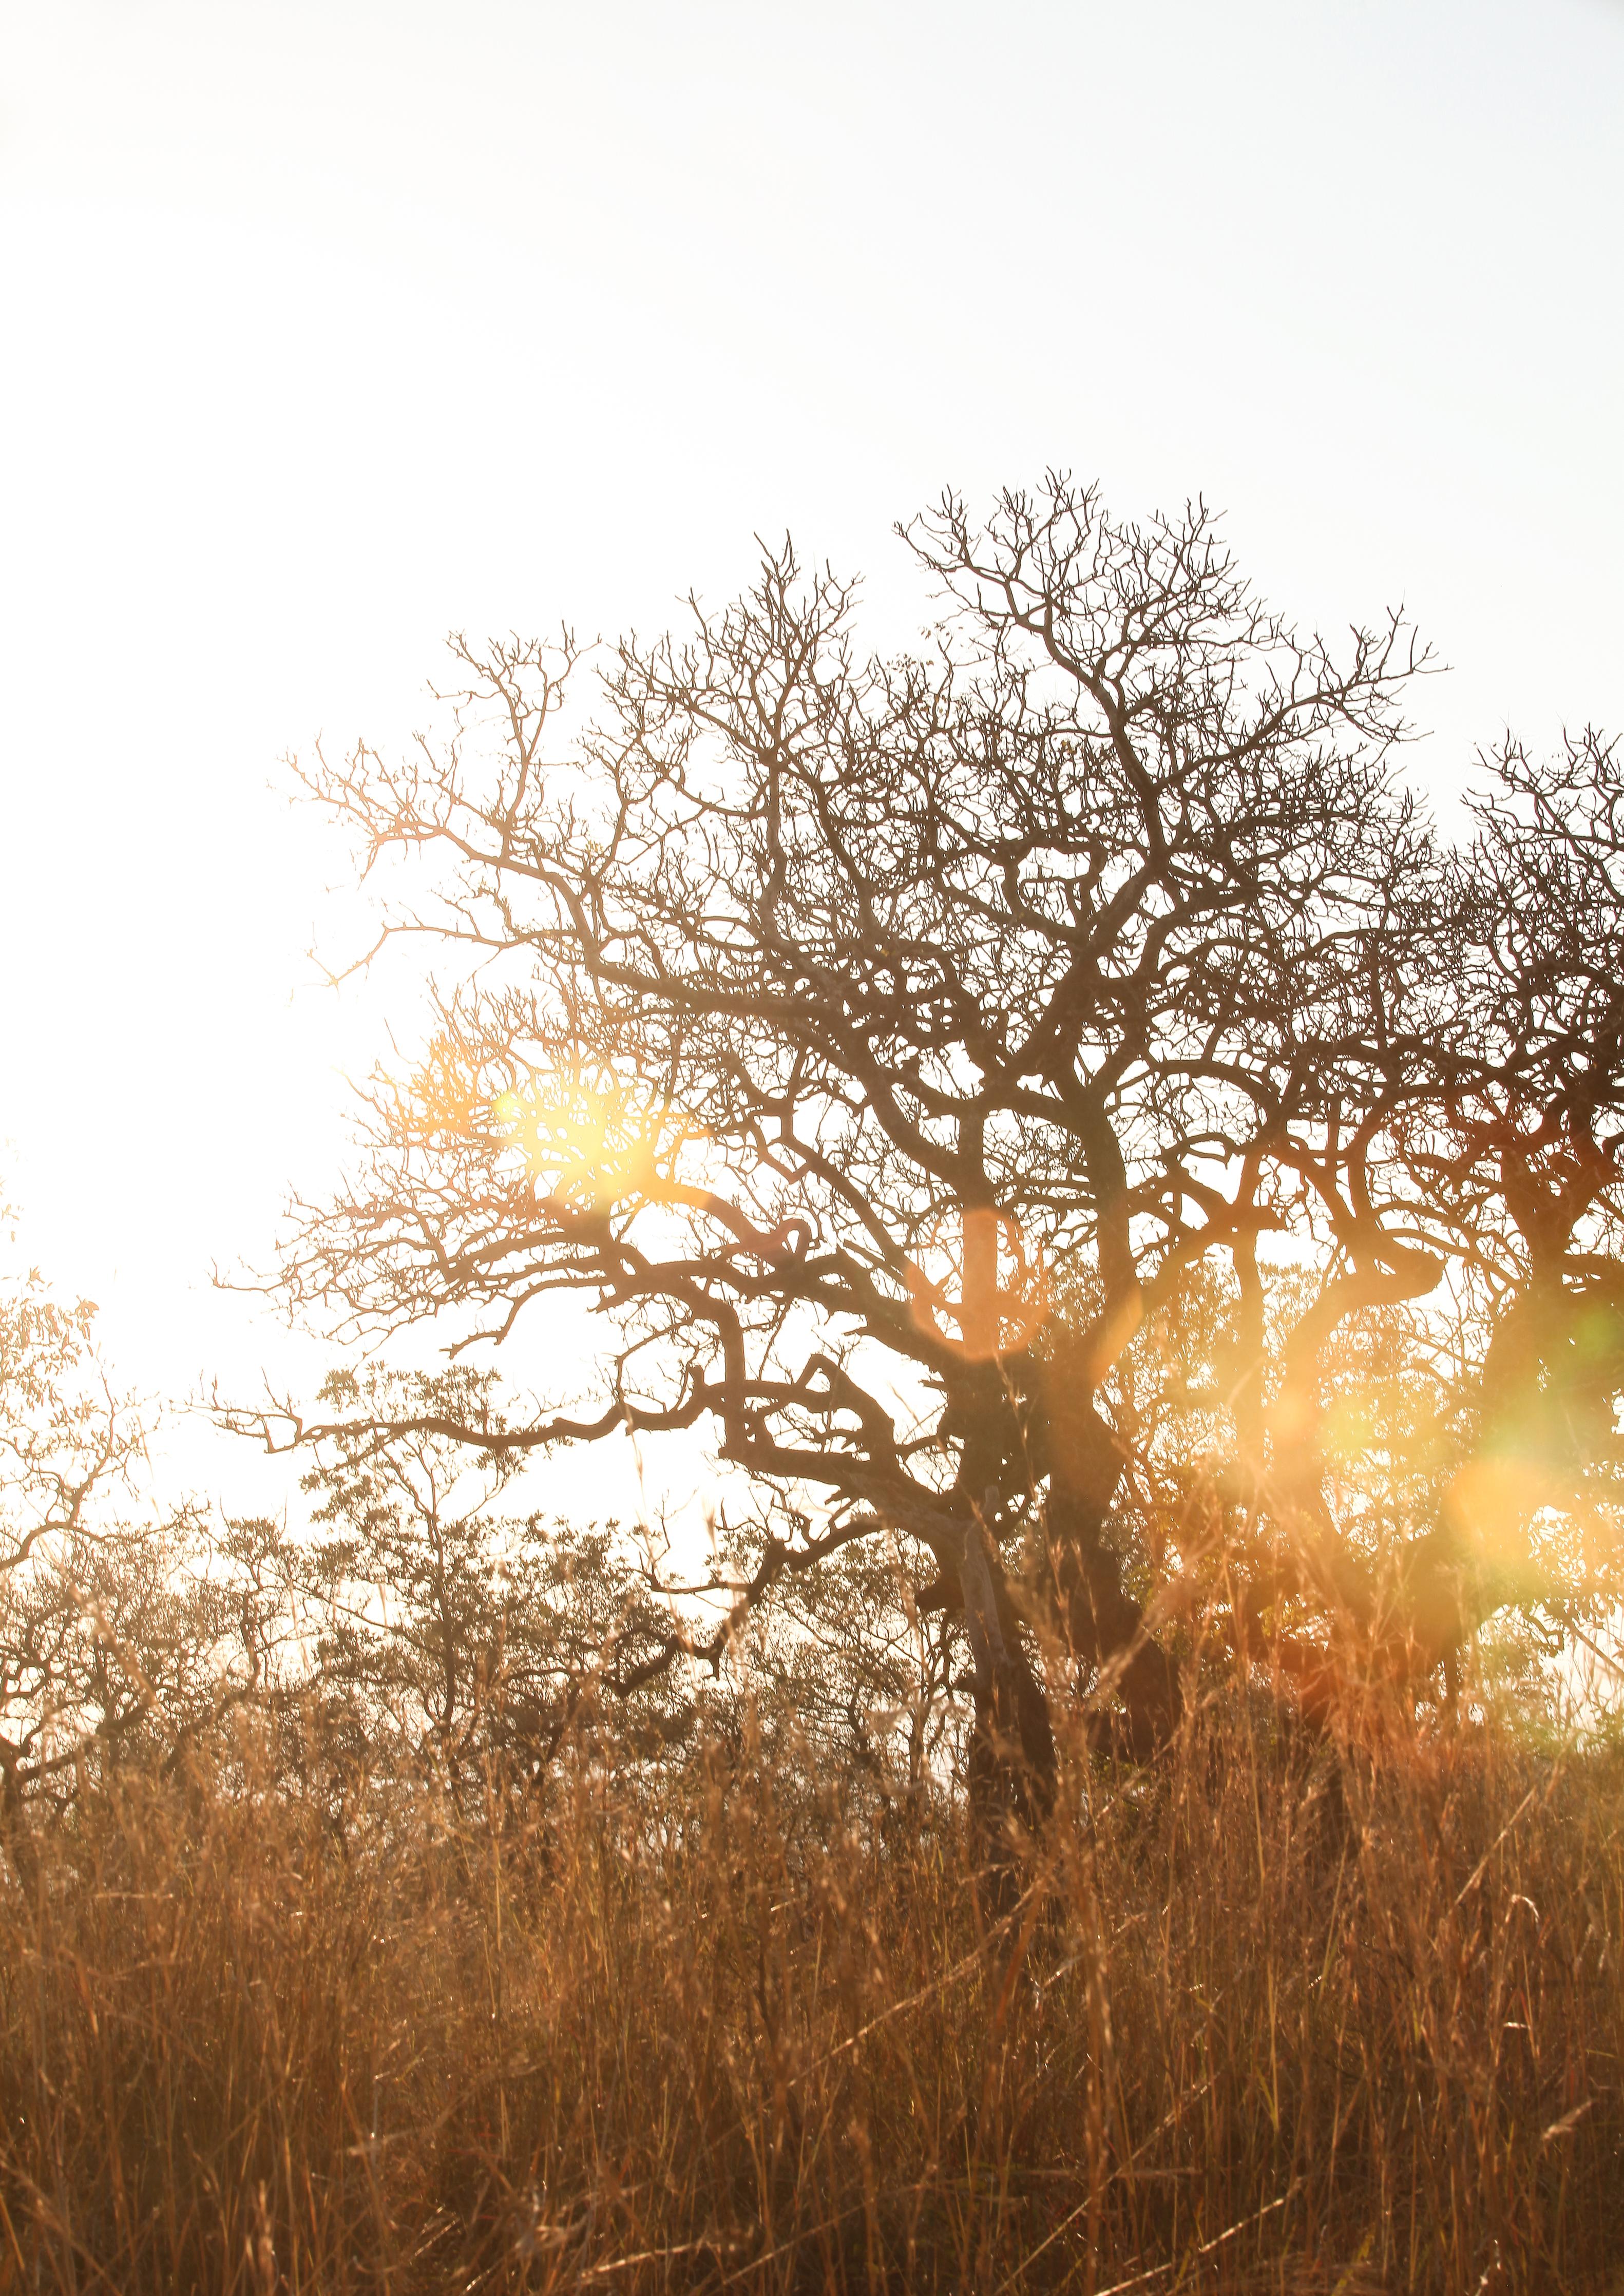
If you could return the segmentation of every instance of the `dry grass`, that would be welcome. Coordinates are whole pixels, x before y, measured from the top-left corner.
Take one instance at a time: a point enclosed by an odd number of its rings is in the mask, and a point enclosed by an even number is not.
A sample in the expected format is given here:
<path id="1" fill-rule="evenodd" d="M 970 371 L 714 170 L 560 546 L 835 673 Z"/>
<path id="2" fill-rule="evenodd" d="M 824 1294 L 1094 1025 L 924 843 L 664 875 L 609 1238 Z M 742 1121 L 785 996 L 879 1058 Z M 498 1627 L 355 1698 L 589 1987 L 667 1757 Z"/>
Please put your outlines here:
<path id="1" fill-rule="evenodd" d="M 175 2292 L 740 2289 L 1144 2290 L 1603 2289 L 1624 2251 L 1623 1768 L 1611 1755 L 1544 1754 L 1491 1731 L 1354 1756 L 1288 1756 L 1235 1710 L 1208 1711 L 1161 1770 L 1073 1777 L 1074 1804 L 1006 1919 L 983 1923 L 949 1811 L 851 1827 L 829 1797 L 784 1792 L 712 1751 L 662 1772 L 591 1767 L 540 1807 L 376 1808 L 345 1829 L 268 1786 L 130 1787 L 83 1807 L 0 1908 L 0 2288 Z"/>

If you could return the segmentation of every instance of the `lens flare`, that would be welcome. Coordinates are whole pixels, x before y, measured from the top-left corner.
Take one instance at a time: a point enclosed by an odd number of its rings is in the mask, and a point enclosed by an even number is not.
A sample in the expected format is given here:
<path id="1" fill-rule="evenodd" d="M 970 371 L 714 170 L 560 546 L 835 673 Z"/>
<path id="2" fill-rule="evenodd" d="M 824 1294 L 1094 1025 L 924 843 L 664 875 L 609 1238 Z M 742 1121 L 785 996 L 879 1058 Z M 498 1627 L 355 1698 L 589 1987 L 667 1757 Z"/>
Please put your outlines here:
<path id="1" fill-rule="evenodd" d="M 915 1324 L 975 1362 L 1023 1352 L 1036 1336 L 1049 1312 L 1048 1289 L 1041 1260 L 1012 1214 L 988 1208 L 965 1208 L 939 1220 L 927 1234 L 918 1258 L 907 1263 L 907 1282 Z"/>
<path id="2" fill-rule="evenodd" d="M 651 1195 L 684 1151 L 706 1136 L 668 1103 L 642 1097 L 614 1078 L 600 1082 L 565 1077 L 553 1078 L 531 1091 L 505 1091 L 494 1101 L 491 1111 L 499 1129 L 525 1159 L 540 1198 L 576 1210 L 603 1211 L 619 1201 Z"/>

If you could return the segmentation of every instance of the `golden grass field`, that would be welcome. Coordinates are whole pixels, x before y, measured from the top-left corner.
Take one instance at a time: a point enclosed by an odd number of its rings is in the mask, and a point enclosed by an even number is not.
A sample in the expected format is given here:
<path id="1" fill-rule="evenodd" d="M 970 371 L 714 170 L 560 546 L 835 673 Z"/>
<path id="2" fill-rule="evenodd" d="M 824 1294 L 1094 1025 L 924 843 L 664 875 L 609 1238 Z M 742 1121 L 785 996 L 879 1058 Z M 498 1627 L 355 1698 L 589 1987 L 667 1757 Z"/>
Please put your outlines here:
<path id="1" fill-rule="evenodd" d="M 791 1781 L 744 1736 L 673 1754 L 666 1767 L 581 1754 L 540 1792 L 454 1809 L 431 1793 L 352 1785 L 342 1808 L 258 1775 L 251 1744 L 226 1776 L 101 1787 L 14 1857 L 0 1913 L 0 2289 L 240 2292 L 739 2290 L 1142 2291 L 1609 2290 L 1624 2269 L 1624 1763 L 1616 1752 L 1538 1745 L 1505 1723 L 1284 1749 L 1257 1708 L 1207 1705 L 1160 1766 L 1115 1772 L 1070 1755 L 1065 1809 L 988 1917 L 950 1802 L 849 1813 L 833 1784 Z"/>

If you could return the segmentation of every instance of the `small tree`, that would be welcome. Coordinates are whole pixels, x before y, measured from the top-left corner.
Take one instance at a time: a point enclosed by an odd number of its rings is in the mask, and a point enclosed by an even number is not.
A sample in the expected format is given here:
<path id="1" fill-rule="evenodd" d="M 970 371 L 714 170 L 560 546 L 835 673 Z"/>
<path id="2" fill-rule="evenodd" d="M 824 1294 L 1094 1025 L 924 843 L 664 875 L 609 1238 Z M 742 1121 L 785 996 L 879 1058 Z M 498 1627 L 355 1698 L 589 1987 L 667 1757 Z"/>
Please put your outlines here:
<path id="1" fill-rule="evenodd" d="M 1514 1198 L 1525 1165 L 1549 1199 L 1582 1164 L 1587 1256 L 1554 1279 L 1564 1300 L 1610 1298 L 1619 1070 L 1615 1037 L 1591 1055 L 1588 1117 L 1571 1088 L 1580 1053 L 1535 1048 L 1520 1014 L 1546 955 L 1513 932 L 1508 856 L 1530 897 L 1583 846 L 1591 904 L 1613 902 L 1614 858 L 1566 831 L 1513 758 L 1499 781 L 1533 812 L 1490 808 L 1471 852 L 1443 849 L 1395 770 L 1406 691 L 1425 658 L 1397 619 L 1330 646 L 1300 636 L 1250 594 L 1202 509 L 1136 527 L 1058 478 L 1035 496 L 1008 493 L 979 531 L 956 497 L 906 533 L 942 603 L 923 649 L 888 660 L 858 653 L 853 586 L 775 554 L 748 595 L 651 644 L 623 641 L 601 679 L 597 715 L 554 754 L 573 645 L 457 644 L 447 728 L 395 763 L 364 747 L 305 779 L 357 835 L 364 870 L 403 869 L 381 936 L 425 935 L 446 954 L 432 1039 L 413 1076 L 377 1080 L 365 1170 L 331 1205 L 300 1207 L 281 1278 L 290 1305 L 387 1328 L 451 1312 L 499 1340 L 554 1292 L 581 1296 L 617 1334 L 598 1400 L 500 1437 L 531 1447 L 701 1427 L 768 1505 L 740 1603 L 882 1531 L 928 1556 L 926 1602 L 961 1621 L 974 1676 L 973 1799 L 987 1828 L 1043 1799 L 1054 1765 L 1045 1644 L 1076 1666 L 1075 1687 L 1144 1753 L 1180 1714 L 1180 1635 L 1286 1661 L 1311 1707 L 1359 1670 L 1423 1684 L 1496 1598 L 1544 1590 L 1483 1570 L 1472 1462 L 1495 1456 L 1493 1390 L 1535 1268 Z M 1614 804 L 1613 752 L 1585 751 L 1592 806 Z M 1599 1408 L 1619 1390 L 1617 1357 L 1603 1349 L 1586 1372 Z M 478 1420 L 436 1419 L 439 1432 L 490 1451 Z M 1618 996 L 1612 941 L 1592 999 Z"/>
<path id="2" fill-rule="evenodd" d="M 12 1854 L 29 1863 L 26 1807 L 35 1800 L 68 1800 L 79 1776 L 136 1758 L 162 1759 L 173 1747 L 175 1731 L 209 1694 L 210 1629 L 187 1571 L 201 1558 L 201 1522 L 189 1508 L 134 1526 L 113 1510 L 145 1443 L 142 1415 L 112 1389 L 93 1350 L 94 1304 L 55 1300 L 37 1268 L 0 1281 L 0 1812 Z"/>
<path id="3" fill-rule="evenodd" d="M 316 1455 L 300 1487 L 314 1504 L 308 1532 L 256 1521 L 233 1524 L 224 1554 L 242 1595 L 249 1696 L 319 1713 L 315 1734 L 349 1747 L 377 1774 L 405 1767 L 460 1795 L 488 1784 L 492 1759 L 521 1777 L 544 1771 L 573 1724 L 589 1718 L 601 1694 L 636 1702 L 627 1725 L 657 1743 L 684 1726 L 670 1696 L 669 1661 L 677 1643 L 669 1610 L 651 1595 L 610 1526 L 584 1531 L 504 1511 L 527 1449 L 522 1434 L 510 1442 L 493 1375 L 459 1367 L 435 1376 L 377 1369 L 332 1374 L 318 1398 L 327 1416 L 301 1433 Z"/>

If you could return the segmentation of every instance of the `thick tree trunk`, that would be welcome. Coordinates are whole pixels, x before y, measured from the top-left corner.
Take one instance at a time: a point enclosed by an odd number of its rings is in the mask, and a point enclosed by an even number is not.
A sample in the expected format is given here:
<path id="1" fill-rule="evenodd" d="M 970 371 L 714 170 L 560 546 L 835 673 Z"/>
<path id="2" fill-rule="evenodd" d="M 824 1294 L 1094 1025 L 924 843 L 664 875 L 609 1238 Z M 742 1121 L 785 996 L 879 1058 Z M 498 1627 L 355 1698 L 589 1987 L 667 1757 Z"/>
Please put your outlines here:
<path id="1" fill-rule="evenodd" d="M 1069 1365 L 1059 1360 L 1050 1367 L 1045 1391 L 1049 1484 L 1044 1526 L 1053 1564 L 1059 1626 L 1078 1659 L 1099 1672 L 1112 1671 L 1128 1748 L 1139 1759 L 1147 1758 L 1168 1742 L 1179 1721 L 1183 1703 L 1177 1666 L 1146 1628 L 1144 1610 L 1123 1586 L 1120 1559 L 1103 1538 L 1104 1525 L 1124 1467 L 1123 1455 Z"/>
<path id="2" fill-rule="evenodd" d="M 964 1533 L 957 1573 L 974 1673 L 975 1717 L 969 1762 L 969 1798 L 979 1863 L 992 1880 L 995 1900 L 1007 1894 L 1020 1834 L 1038 1831 L 1053 1807 L 1057 1763 L 1046 1697 L 1018 1637 L 997 1551 L 986 1524 L 997 1505 L 997 1493 L 991 1490 L 984 1509 L 972 1513 Z"/>
<path id="3" fill-rule="evenodd" d="M 24 1892 L 37 1904 L 40 1882 L 39 1856 L 34 1835 L 29 1809 L 22 1790 L 14 1749 L 10 1758 L 0 1764 L 0 1836 Z"/>

